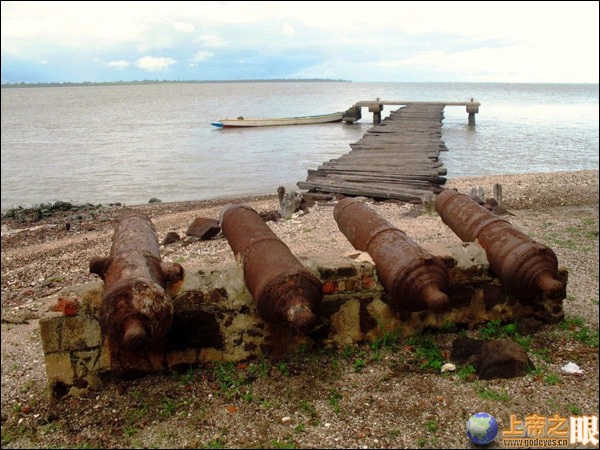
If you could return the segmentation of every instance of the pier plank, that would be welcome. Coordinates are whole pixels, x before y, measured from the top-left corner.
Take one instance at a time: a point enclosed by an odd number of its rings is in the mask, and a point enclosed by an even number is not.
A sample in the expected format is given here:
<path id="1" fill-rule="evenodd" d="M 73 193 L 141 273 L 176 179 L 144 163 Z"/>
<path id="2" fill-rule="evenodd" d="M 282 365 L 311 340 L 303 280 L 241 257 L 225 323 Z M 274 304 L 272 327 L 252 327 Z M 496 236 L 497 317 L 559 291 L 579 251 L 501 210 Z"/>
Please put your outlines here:
<path id="1" fill-rule="evenodd" d="M 369 129 L 360 140 L 350 145 L 351 150 L 346 154 L 322 163 L 316 170 L 310 168 L 305 182 L 297 182 L 298 187 L 312 192 L 335 193 L 351 196 L 360 196 L 395 199 L 403 201 L 420 202 L 427 194 L 440 192 L 446 180 L 443 176 L 448 172 L 439 160 L 440 152 L 448 150 L 442 139 L 443 103 L 412 103 L 391 112 L 385 120 Z"/>

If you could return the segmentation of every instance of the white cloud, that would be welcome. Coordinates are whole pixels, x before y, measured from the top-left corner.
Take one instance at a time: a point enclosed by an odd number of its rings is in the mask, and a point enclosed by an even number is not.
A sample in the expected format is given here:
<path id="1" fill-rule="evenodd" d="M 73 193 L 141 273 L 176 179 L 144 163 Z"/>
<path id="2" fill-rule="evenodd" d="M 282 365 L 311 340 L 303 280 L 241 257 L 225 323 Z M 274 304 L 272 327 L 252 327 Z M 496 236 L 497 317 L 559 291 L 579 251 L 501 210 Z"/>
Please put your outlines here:
<path id="1" fill-rule="evenodd" d="M 191 61 L 196 62 L 200 62 L 205 61 L 211 57 L 215 55 L 210 51 L 203 50 L 196 53 L 191 59 Z"/>
<path id="2" fill-rule="evenodd" d="M 202 35 L 197 37 L 193 42 L 202 44 L 203 46 L 214 47 L 221 47 L 225 45 L 225 41 L 220 35 L 212 34 Z"/>
<path id="3" fill-rule="evenodd" d="M 288 24 L 284 24 L 282 28 L 282 33 L 287 36 L 292 36 L 295 34 L 295 30 L 293 26 Z"/>
<path id="4" fill-rule="evenodd" d="M 162 71 L 166 69 L 171 65 L 177 62 L 171 58 L 146 56 L 145 57 L 139 58 L 136 62 L 136 66 L 141 69 L 152 72 L 157 71 Z"/>
<path id="5" fill-rule="evenodd" d="M 112 61 L 108 63 L 108 67 L 111 68 L 122 69 L 127 68 L 130 64 L 129 62 L 122 60 L 118 60 L 120 61 Z"/>
<path id="6" fill-rule="evenodd" d="M 195 31 L 195 29 L 194 25 L 188 23 L 182 22 L 175 22 L 173 25 L 176 30 L 190 33 Z"/>
<path id="7" fill-rule="evenodd" d="M 431 73 L 463 80 L 516 81 L 598 82 L 598 2 L 562 1 L 539 3 L 530 1 L 494 2 L 351 2 L 343 4 L 331 1 L 315 2 L 209 2 L 161 1 L 141 3 L 128 1 L 112 2 L 19 2 L 3 1 L 1 19 L 2 55 L 34 64 L 41 60 L 55 61 L 57 55 L 77 55 L 81 64 L 99 57 L 113 68 L 125 68 L 124 60 L 134 61 L 142 55 L 167 54 L 173 58 L 144 57 L 131 64 L 147 70 L 163 70 L 194 55 L 188 62 L 199 63 L 215 56 L 210 50 L 218 49 L 219 58 L 231 54 L 234 62 L 242 56 L 250 66 L 266 55 L 272 60 L 281 59 L 281 65 L 289 64 L 296 73 L 312 73 L 314 77 L 326 76 L 333 70 L 338 78 L 359 79 L 381 80 L 380 75 L 387 74 L 388 79 L 401 79 L 405 70 L 422 71 L 424 79 Z"/>

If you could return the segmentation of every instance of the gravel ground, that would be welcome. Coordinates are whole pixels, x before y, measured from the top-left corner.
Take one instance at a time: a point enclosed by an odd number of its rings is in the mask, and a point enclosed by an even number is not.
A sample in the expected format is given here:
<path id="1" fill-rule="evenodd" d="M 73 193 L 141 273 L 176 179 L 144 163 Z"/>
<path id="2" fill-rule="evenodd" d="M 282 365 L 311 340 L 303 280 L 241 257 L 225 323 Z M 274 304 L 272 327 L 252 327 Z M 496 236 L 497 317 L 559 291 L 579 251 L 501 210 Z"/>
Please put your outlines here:
<path id="1" fill-rule="evenodd" d="M 312 349 L 277 360 L 269 359 L 210 367 L 191 367 L 186 372 L 119 381 L 84 398 L 49 399 L 38 325 L 44 298 L 64 287 L 97 279 L 88 270 L 89 259 L 109 253 L 112 234 L 124 207 L 110 206 L 54 213 L 39 220 L 33 211 L 22 211 L 14 217 L 2 216 L 2 448 L 233 448 L 459 448 L 472 447 L 465 433 L 465 422 L 474 412 L 487 411 L 496 417 L 501 429 L 507 427 L 510 415 L 598 415 L 598 171 L 571 172 L 449 179 L 446 186 L 467 194 L 471 188 L 481 186 L 490 197 L 494 183 L 502 184 L 508 220 L 521 231 L 552 248 L 569 272 L 564 323 L 543 327 L 535 332 L 520 330 L 516 338 L 527 350 L 537 369 L 525 377 L 508 380 L 478 381 L 464 366 L 454 373 L 441 374 L 424 363 L 423 350 L 432 348 L 438 357 L 446 361 L 452 342 L 460 333 L 480 338 L 481 330 L 441 333 L 402 341 L 391 337 L 388 342 L 340 350 Z M 353 250 L 332 217 L 334 202 L 321 202 L 288 220 L 267 223 L 297 256 L 326 250 L 344 253 Z M 218 218 L 224 204 L 241 200 L 260 212 L 277 210 L 277 195 L 232 199 L 133 206 L 150 214 L 161 239 L 171 230 L 183 237 L 189 224 L 197 217 Z M 436 215 L 420 214 L 420 207 L 392 201 L 370 203 L 373 208 L 420 244 L 458 240 Z M 188 264 L 233 262 L 232 251 L 223 237 L 208 241 L 183 240 L 161 248 L 163 259 Z M 568 375 L 560 370 L 567 362 L 576 362 L 583 370 L 582 375 Z M 490 447 L 502 446 L 498 439 Z"/>

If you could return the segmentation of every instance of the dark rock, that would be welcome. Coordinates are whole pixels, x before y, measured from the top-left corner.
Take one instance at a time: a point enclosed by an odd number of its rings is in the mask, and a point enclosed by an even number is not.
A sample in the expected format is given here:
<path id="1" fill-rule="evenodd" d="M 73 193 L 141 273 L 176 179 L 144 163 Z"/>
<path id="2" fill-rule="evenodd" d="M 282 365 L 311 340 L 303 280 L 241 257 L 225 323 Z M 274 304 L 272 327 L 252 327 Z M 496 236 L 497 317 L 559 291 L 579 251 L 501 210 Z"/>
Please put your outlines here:
<path id="1" fill-rule="evenodd" d="M 523 335 L 529 335 L 541 330 L 545 326 L 544 322 L 532 317 L 525 317 L 518 319 L 516 323 L 518 332 Z"/>
<path id="2" fill-rule="evenodd" d="M 473 364 L 476 369 L 480 379 L 487 380 L 501 378 L 512 378 L 525 375 L 530 371 L 535 369 L 534 365 L 523 348 L 513 341 L 509 339 L 498 339 L 484 342 L 478 355 L 473 358 Z"/>
<path id="3" fill-rule="evenodd" d="M 59 201 L 56 201 L 54 204 L 54 208 L 55 210 L 66 211 L 70 210 L 74 207 L 73 206 L 70 202 Z"/>
<path id="4" fill-rule="evenodd" d="M 452 344 L 451 357 L 450 355 L 451 360 L 460 363 L 464 363 L 471 359 L 479 354 L 484 343 L 484 341 L 471 338 L 464 336 L 459 336 Z"/>
<path id="5" fill-rule="evenodd" d="M 162 242 L 162 245 L 168 245 L 181 240 L 180 236 L 176 232 L 170 231 L 172 232 L 168 232 Z"/>
<path id="6" fill-rule="evenodd" d="M 412 217 L 414 218 L 419 217 L 424 214 L 423 208 L 420 207 L 420 205 L 415 205 L 415 207 L 411 209 L 406 212 L 401 214 L 403 218 L 404 217 Z"/>
<path id="7" fill-rule="evenodd" d="M 156 198 L 152 197 L 154 198 L 152 198 L 147 202 L 150 203 L 160 203 L 161 201 L 160 199 Z"/>
<path id="8" fill-rule="evenodd" d="M 207 240 L 211 239 L 217 235 L 221 230 L 218 220 L 198 217 L 193 222 L 186 231 L 187 236 L 191 236 L 198 237 L 203 240 Z"/>
<path id="9" fill-rule="evenodd" d="M 487 198 L 485 202 L 485 205 L 487 209 L 491 210 L 495 207 L 499 205 L 498 204 L 496 200 L 492 198 Z"/>
<path id="10" fill-rule="evenodd" d="M 512 378 L 525 375 L 530 371 L 535 369 L 534 365 L 529 358 L 526 352 L 516 343 L 510 339 L 500 339 L 488 341 L 461 336 L 454 341 L 452 345 L 451 359 L 458 363 L 469 363 L 474 366 L 480 379 L 487 380 L 501 378 Z"/>
<path id="11" fill-rule="evenodd" d="M 281 214 L 277 211 L 265 211 L 259 213 L 260 217 L 266 222 L 270 221 L 274 221 L 275 222 L 281 218 Z"/>

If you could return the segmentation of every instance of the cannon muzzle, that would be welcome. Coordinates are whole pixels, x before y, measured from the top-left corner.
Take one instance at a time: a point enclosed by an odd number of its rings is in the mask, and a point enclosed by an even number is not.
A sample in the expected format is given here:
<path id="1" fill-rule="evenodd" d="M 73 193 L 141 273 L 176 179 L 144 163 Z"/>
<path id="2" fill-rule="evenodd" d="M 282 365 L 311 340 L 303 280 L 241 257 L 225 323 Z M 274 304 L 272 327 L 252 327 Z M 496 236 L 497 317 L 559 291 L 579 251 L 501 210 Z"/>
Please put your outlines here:
<path id="1" fill-rule="evenodd" d="M 170 298 L 165 291 L 165 284 L 181 279 L 183 275 L 183 269 L 178 263 L 161 263 L 157 232 L 149 217 L 143 213 L 131 211 L 125 214 L 120 221 L 114 233 L 110 256 L 106 258 L 94 258 L 90 263 L 90 271 L 100 276 L 105 282 L 99 321 L 103 332 L 110 336 L 112 342 L 121 343 L 130 348 L 136 348 L 161 339 L 165 336 L 171 325 L 173 317 L 173 306 Z"/>
<path id="2" fill-rule="evenodd" d="M 565 286 L 557 279 L 558 263 L 556 255 L 552 249 L 535 241 L 514 227 L 507 221 L 498 217 L 466 196 L 455 191 L 446 189 L 436 196 L 435 206 L 437 211 L 445 224 L 465 242 L 471 242 L 477 240 L 486 252 L 491 269 L 515 297 L 527 300 L 542 294 L 551 299 L 556 299 L 564 296 Z"/>
<path id="3" fill-rule="evenodd" d="M 334 207 L 334 217 L 340 230 L 357 250 L 368 252 L 375 263 L 377 273 L 395 307 L 411 311 L 416 311 L 428 309 L 439 310 L 444 309 L 449 303 L 448 296 L 442 291 L 448 286 L 448 270 L 441 260 L 426 251 L 413 241 L 403 232 L 384 219 L 360 200 L 351 198 L 344 198 Z"/>
<path id="4" fill-rule="evenodd" d="M 287 324 L 300 331 L 308 331 L 316 322 L 315 312 L 322 302 L 322 286 L 320 280 L 305 268 L 289 249 L 285 243 L 278 238 L 255 210 L 245 205 L 229 205 L 221 212 L 221 228 L 235 255 L 242 260 L 245 281 L 248 289 L 255 301 L 259 315 L 266 322 L 272 324 Z"/>

